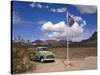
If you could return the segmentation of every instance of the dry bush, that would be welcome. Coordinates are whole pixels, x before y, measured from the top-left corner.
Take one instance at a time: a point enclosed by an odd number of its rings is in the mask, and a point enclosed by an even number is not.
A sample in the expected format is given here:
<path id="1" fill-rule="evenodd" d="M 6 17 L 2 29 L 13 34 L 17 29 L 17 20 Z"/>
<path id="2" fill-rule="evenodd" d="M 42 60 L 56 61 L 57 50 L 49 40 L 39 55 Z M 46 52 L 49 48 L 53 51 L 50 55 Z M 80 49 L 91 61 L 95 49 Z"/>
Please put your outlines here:
<path id="1" fill-rule="evenodd" d="M 16 46 L 16 44 L 13 45 L 12 54 L 12 73 L 15 74 L 19 73 L 23 73 L 35 68 L 34 64 L 35 65 L 34 63 L 30 63 L 30 53 L 28 49 L 29 47 L 25 45 L 25 47 L 23 44 L 23 46 L 19 44 Z"/>

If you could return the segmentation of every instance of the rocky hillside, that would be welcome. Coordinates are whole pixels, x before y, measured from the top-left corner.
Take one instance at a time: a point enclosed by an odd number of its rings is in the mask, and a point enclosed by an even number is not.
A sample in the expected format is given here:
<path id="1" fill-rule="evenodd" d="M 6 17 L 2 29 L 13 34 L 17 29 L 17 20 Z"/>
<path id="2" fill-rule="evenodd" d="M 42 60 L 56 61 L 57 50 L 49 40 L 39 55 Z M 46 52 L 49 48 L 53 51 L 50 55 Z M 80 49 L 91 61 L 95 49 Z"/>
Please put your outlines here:
<path id="1" fill-rule="evenodd" d="M 67 41 L 65 40 L 59 40 L 61 41 L 53 40 L 46 40 L 44 41 L 40 40 L 36 40 L 32 42 L 32 43 L 34 47 L 39 46 L 44 46 L 56 48 L 59 47 L 66 47 Z M 88 39 L 84 40 L 80 42 L 71 42 L 70 40 L 70 47 L 96 47 L 97 45 L 97 32 L 96 32 Z"/>

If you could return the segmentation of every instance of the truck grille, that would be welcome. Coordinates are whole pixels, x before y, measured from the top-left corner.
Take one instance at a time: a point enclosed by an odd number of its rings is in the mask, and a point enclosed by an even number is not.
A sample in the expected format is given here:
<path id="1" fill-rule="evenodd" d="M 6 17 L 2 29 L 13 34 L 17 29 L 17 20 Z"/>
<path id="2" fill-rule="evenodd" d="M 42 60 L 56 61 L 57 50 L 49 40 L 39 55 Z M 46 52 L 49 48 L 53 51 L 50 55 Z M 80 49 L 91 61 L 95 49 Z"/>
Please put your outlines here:
<path id="1" fill-rule="evenodd" d="M 52 55 L 48 55 L 47 58 L 54 58 L 54 56 Z"/>

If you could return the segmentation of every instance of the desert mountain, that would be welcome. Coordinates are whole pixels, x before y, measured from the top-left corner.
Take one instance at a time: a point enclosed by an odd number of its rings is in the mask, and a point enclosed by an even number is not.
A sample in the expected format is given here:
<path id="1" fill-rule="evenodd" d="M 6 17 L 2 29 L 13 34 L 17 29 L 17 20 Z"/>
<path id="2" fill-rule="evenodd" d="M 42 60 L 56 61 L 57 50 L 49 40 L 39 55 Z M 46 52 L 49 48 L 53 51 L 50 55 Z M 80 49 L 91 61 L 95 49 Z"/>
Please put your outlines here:
<path id="1" fill-rule="evenodd" d="M 54 47 L 66 47 L 66 45 L 67 41 L 65 40 L 58 40 L 60 41 L 54 40 L 46 40 L 44 41 L 40 40 L 36 40 L 31 43 L 35 46 L 41 46 Z M 68 46 L 73 47 L 96 47 L 97 45 L 97 32 L 93 32 L 95 33 L 88 39 L 84 40 L 80 42 L 70 42 L 70 45 Z"/>

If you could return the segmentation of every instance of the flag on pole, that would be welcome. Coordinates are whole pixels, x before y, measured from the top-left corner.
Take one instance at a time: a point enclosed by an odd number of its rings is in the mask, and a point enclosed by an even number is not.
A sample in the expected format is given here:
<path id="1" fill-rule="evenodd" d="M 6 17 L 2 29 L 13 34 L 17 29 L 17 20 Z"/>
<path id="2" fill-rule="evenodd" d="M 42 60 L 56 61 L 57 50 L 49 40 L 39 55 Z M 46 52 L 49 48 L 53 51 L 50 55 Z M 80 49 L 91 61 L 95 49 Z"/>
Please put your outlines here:
<path id="1" fill-rule="evenodd" d="M 70 68 L 70 63 L 69 50 L 69 39 L 68 41 L 69 37 L 69 31 L 67 29 L 67 46 L 66 53 L 66 57 L 67 61 L 65 61 L 65 62 L 68 68 L 69 66 Z M 67 21 L 67 25 L 70 27 L 72 27 L 74 23 L 75 22 L 73 17 L 68 13 L 68 10 L 66 14 Z"/>
<path id="2" fill-rule="evenodd" d="M 74 23 L 75 22 L 73 17 L 72 16 L 68 14 L 68 23 L 69 27 L 72 27 Z"/>

